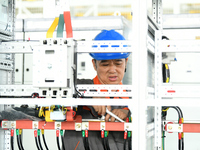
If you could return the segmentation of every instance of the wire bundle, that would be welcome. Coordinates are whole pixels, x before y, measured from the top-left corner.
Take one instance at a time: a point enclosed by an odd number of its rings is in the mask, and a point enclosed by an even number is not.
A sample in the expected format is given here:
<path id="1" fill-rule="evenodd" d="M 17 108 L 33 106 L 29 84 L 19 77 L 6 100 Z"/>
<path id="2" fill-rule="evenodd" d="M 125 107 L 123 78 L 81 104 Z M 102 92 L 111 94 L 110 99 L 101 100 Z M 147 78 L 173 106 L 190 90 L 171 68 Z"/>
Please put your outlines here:
<path id="1" fill-rule="evenodd" d="M 35 143 L 38 150 L 40 150 L 38 143 L 37 136 L 37 129 L 34 130 Z"/>
<path id="2" fill-rule="evenodd" d="M 89 146 L 88 135 L 88 130 L 83 130 L 82 133 L 83 142 L 85 150 L 90 150 Z"/>
<path id="3" fill-rule="evenodd" d="M 22 143 L 22 129 L 19 129 L 19 139 L 20 145 L 22 150 L 24 150 Z"/>
<path id="4" fill-rule="evenodd" d="M 183 123 L 183 114 L 181 109 L 177 106 L 164 106 L 166 107 L 162 107 L 162 111 L 166 113 L 166 111 L 170 108 L 172 108 L 176 110 L 178 114 L 178 123 L 181 124 Z M 184 133 L 180 133 L 179 131 L 178 136 L 178 150 L 184 150 Z M 163 143 L 162 141 L 163 145 L 163 150 L 164 150 L 164 138 L 165 134 L 163 130 Z"/>
<path id="5" fill-rule="evenodd" d="M 21 130 L 17 129 L 16 128 L 17 141 L 18 149 L 20 150 L 24 150 L 22 143 L 21 134 L 22 134 L 22 130 L 20 129 Z"/>
<path id="6" fill-rule="evenodd" d="M 108 131 L 106 131 L 102 130 L 101 133 L 102 144 L 104 149 L 105 150 L 110 150 L 108 139 L 107 135 L 108 137 Z"/>

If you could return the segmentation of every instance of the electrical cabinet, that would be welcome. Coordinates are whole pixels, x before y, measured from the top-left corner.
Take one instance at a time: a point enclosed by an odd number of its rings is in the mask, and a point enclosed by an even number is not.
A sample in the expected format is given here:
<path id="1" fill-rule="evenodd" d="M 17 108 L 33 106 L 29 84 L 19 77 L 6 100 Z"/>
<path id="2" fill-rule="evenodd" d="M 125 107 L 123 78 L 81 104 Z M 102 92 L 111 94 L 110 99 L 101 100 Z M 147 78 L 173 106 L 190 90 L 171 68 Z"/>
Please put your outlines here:
<path id="1" fill-rule="evenodd" d="M 147 14 L 146 2 L 138 0 L 132 2 L 132 19 L 131 30 L 126 30 L 131 26 L 127 25 L 122 25 L 124 22 L 122 17 L 90 17 L 83 21 L 83 19 L 71 19 L 74 24 L 74 29 L 75 37 L 78 38 L 78 32 L 82 32 L 82 36 L 88 32 L 88 28 L 92 28 L 94 35 L 104 27 L 108 29 L 114 29 L 118 30 L 128 37 L 130 41 L 126 41 L 125 45 L 129 45 L 125 51 L 132 53 L 129 60 L 128 69 L 130 72 L 126 74 L 124 82 L 129 85 L 121 86 L 122 90 L 118 92 L 112 92 L 112 88 L 116 90 L 117 86 L 104 86 L 109 92 L 102 92 L 98 86 L 77 86 L 78 89 L 84 91 L 86 96 L 109 96 L 113 96 L 119 94 L 132 97 L 132 99 L 124 100 L 118 100 L 114 101 L 106 99 L 99 99 L 98 103 L 90 99 L 75 99 L 71 97 L 74 90 L 70 91 L 71 96 L 64 100 L 60 97 L 66 97 L 67 90 L 73 89 L 73 81 L 71 79 L 72 69 L 70 73 L 66 69 L 72 58 L 65 49 L 75 50 L 69 45 L 56 46 L 52 42 L 50 48 L 47 46 L 38 46 L 38 43 L 30 42 L 14 43 L 16 42 L 1 43 L 0 48 L 0 84 L 1 82 L 0 93 L 1 97 L 0 102 L 0 111 L 13 104 L 30 104 L 46 105 L 50 104 L 71 105 L 128 105 L 132 113 L 132 123 L 126 124 L 120 130 L 129 129 L 132 133 L 132 144 L 134 149 L 139 150 L 161 150 L 163 145 L 161 139 L 164 126 L 161 114 L 162 110 L 162 106 L 199 106 L 198 102 L 199 96 L 199 85 L 190 85 L 184 84 L 178 85 L 171 83 L 163 83 L 162 62 L 163 53 L 192 52 L 199 52 L 199 41 L 186 41 L 182 42 L 169 40 L 165 41 L 162 40 L 162 0 L 152 0 L 152 13 Z M 14 28 L 14 19 L 13 14 L 9 17 L 7 10 L 14 9 L 14 2 L 10 0 L 0 2 L 0 9 L 4 12 L 0 14 L 0 40 L 9 41 L 14 37 L 13 26 Z M 36 20 L 26 19 L 28 20 L 20 21 L 24 27 L 23 37 L 34 39 L 39 35 L 44 36 L 47 29 L 38 27 L 42 24 L 49 24 L 53 19 L 41 20 L 43 19 Z M 76 44 L 76 53 L 81 53 L 79 56 L 81 59 L 77 65 L 79 69 L 80 77 L 87 77 L 86 73 L 91 71 L 86 69 L 88 61 L 84 60 L 83 56 L 87 53 L 91 51 L 92 45 L 92 41 L 81 41 L 79 38 Z M 10 130 L 3 131 L 1 128 L 0 133 L 0 149 L 10 149 Z M 7 94 L 19 97 L 31 95 L 34 91 L 47 98 L 42 100 L 38 99 L 22 98 L 23 99 L 4 98 Z M 30 128 L 40 128 L 42 125 L 37 122 L 30 122 Z M 187 66 L 186 73 L 190 73 L 195 70 L 194 66 Z M 55 122 L 55 127 L 50 129 L 58 129 L 64 123 Z M 81 124 L 76 124 L 73 130 L 80 130 Z M 16 122 L 11 122 L 9 127 L 16 128 Z M 185 82 L 193 83 L 197 81 L 192 79 Z M 174 82 L 182 82 L 180 77 L 173 77 L 179 79 Z M 62 76 L 57 76 L 57 73 L 64 71 Z M 63 68 L 59 68 L 65 60 Z M 99 128 L 103 128 L 102 124 L 98 124 Z M 3 31 L 8 26 L 9 31 Z M 38 51 L 32 51 L 36 46 Z M 3 124 L 4 128 L 9 126 L 7 124 Z M 192 103 L 188 104 L 188 100 L 192 100 Z M 54 60 L 60 56 L 59 61 Z M 29 25 L 34 23 L 34 28 Z M 117 49 L 115 50 L 120 52 L 123 50 Z M 106 49 L 100 48 L 101 52 Z M 123 88 L 128 89 L 125 93 Z M 31 34 L 31 32 L 35 32 L 35 35 Z M 93 89 L 98 89 L 95 93 Z M 182 132 L 181 127 L 178 131 Z M 69 42 L 75 42 L 70 39 Z M 101 24 L 103 19 L 104 24 Z M 10 11 L 14 13 L 14 10 Z M 85 24 L 79 23 L 84 22 Z"/>

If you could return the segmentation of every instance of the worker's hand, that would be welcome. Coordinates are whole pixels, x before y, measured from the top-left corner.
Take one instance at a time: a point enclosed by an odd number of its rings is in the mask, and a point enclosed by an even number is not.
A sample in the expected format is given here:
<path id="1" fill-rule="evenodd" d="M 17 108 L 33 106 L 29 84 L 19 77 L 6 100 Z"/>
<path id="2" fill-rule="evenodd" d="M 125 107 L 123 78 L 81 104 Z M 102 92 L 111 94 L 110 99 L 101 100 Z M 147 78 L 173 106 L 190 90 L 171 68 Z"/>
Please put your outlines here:
<path id="1" fill-rule="evenodd" d="M 108 110 L 111 111 L 111 106 L 101 106 L 97 105 L 93 105 L 93 107 L 97 113 L 101 115 L 105 115 L 106 111 L 106 107 L 107 107 Z"/>
<path id="2" fill-rule="evenodd" d="M 125 120 L 127 118 L 128 112 L 130 110 L 118 109 L 113 109 L 112 112 L 114 114 L 120 118 L 120 119 Z M 111 123 L 112 121 L 113 123 L 116 119 L 110 115 L 108 113 L 105 118 L 105 121 L 108 122 L 110 118 Z"/>

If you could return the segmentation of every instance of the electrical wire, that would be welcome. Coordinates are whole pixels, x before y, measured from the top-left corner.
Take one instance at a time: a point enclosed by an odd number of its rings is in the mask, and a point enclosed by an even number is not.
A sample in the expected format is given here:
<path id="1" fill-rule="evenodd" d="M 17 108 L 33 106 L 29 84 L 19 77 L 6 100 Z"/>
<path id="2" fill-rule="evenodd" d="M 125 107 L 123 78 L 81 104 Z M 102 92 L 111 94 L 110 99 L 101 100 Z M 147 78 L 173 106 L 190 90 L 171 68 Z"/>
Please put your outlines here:
<path id="1" fill-rule="evenodd" d="M 59 130 L 56 130 L 56 138 L 58 150 L 61 150 L 59 140 Z"/>
<path id="2" fill-rule="evenodd" d="M 74 81 L 74 88 L 77 95 L 79 97 L 83 98 L 84 97 L 77 89 L 75 84 L 76 82 L 75 83 L 76 75 L 76 71 L 72 66 L 73 71 Z"/>
<path id="3" fill-rule="evenodd" d="M 106 150 L 104 138 L 104 130 L 102 130 L 101 133 L 101 139 L 103 147 L 104 150 Z"/>
<path id="4" fill-rule="evenodd" d="M 63 130 L 60 130 L 61 137 L 62 143 L 62 150 L 65 150 L 64 138 L 63 134 Z"/>
<path id="5" fill-rule="evenodd" d="M 101 138 L 102 143 L 103 147 L 104 150 L 106 150 L 106 148 L 104 138 Z"/>
<path id="6" fill-rule="evenodd" d="M 35 143 L 38 150 L 40 150 L 37 139 L 37 130 L 34 130 Z"/>
<path id="7" fill-rule="evenodd" d="M 35 142 L 38 150 L 40 150 L 37 139 L 37 137 L 35 137 Z"/>
<path id="8" fill-rule="evenodd" d="M 88 149 L 86 147 L 86 143 L 85 132 L 83 129 L 82 132 L 83 143 L 85 150 Z"/>
<path id="9" fill-rule="evenodd" d="M 46 150 L 49 150 L 47 145 L 46 142 L 44 134 L 44 129 L 41 130 L 43 141 L 43 142 L 45 146 Z"/>
<path id="10" fill-rule="evenodd" d="M 58 150 L 61 150 L 59 142 L 59 137 L 57 137 L 57 144 Z"/>
<path id="11" fill-rule="evenodd" d="M 14 129 L 11 129 L 11 140 L 10 138 L 11 142 L 10 141 L 11 144 L 11 150 L 14 150 Z"/>
<path id="12" fill-rule="evenodd" d="M 105 131 L 105 139 L 104 137 L 105 141 L 105 145 L 107 150 L 110 150 L 110 148 L 108 140 L 108 131 Z"/>
<path id="13" fill-rule="evenodd" d="M 181 109 L 179 108 L 181 107 L 175 106 L 165 106 L 167 107 L 163 107 L 162 110 L 162 111 L 166 111 L 169 109 L 167 108 L 172 108 L 176 110 L 178 114 L 178 122 L 179 124 L 183 123 L 183 114 Z M 178 133 L 178 149 L 180 150 L 184 150 L 184 133 Z M 179 135 L 180 134 L 182 135 Z"/>
<path id="14" fill-rule="evenodd" d="M 22 129 L 19 129 L 19 139 L 20 145 L 22 150 L 24 150 L 22 142 Z"/>
<path id="15" fill-rule="evenodd" d="M 131 150 L 132 150 L 131 137 L 128 137 L 128 149 Z M 129 130 L 129 132 L 130 132 L 130 131 Z"/>
<path id="16" fill-rule="evenodd" d="M 40 129 L 39 128 L 37 133 L 38 133 L 37 137 L 38 137 L 39 146 L 41 150 L 43 150 L 43 148 L 41 144 L 40 135 Z"/>
<path id="17" fill-rule="evenodd" d="M 20 145 L 22 150 L 24 150 L 22 143 L 22 137 L 23 136 L 19 135 L 19 139 Z"/>
<path id="18" fill-rule="evenodd" d="M 14 150 L 13 137 L 12 135 L 11 138 L 11 150 Z"/>
<path id="19" fill-rule="evenodd" d="M 128 140 L 124 139 L 124 148 L 122 149 L 126 150 L 126 141 Z"/>
<path id="20" fill-rule="evenodd" d="M 19 138 L 19 129 L 16 129 L 17 141 L 18 149 L 21 150 L 22 150 L 20 145 Z"/>
<path id="21" fill-rule="evenodd" d="M 88 130 L 85 130 L 85 138 L 86 150 L 90 150 L 89 146 L 88 135 Z"/>
<path id="22" fill-rule="evenodd" d="M 46 142 L 44 134 L 42 134 L 43 141 L 46 148 L 46 150 L 49 150 L 47 145 Z"/>

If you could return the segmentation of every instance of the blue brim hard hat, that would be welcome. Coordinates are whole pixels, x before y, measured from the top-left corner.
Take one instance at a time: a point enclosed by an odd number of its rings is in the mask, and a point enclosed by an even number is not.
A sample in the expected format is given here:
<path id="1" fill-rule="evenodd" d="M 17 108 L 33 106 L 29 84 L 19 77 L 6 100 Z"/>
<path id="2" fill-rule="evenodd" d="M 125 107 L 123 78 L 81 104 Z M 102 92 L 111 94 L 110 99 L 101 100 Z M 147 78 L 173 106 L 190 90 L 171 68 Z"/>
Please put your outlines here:
<path id="1" fill-rule="evenodd" d="M 126 58 L 131 54 L 127 52 L 123 52 L 121 53 L 90 53 L 90 56 L 97 60 L 104 60 L 117 59 L 121 59 Z M 119 33 L 114 30 L 102 30 L 101 33 L 100 33 L 96 36 L 94 40 L 125 40 L 125 38 Z M 126 45 L 123 46 L 126 47 Z"/>

